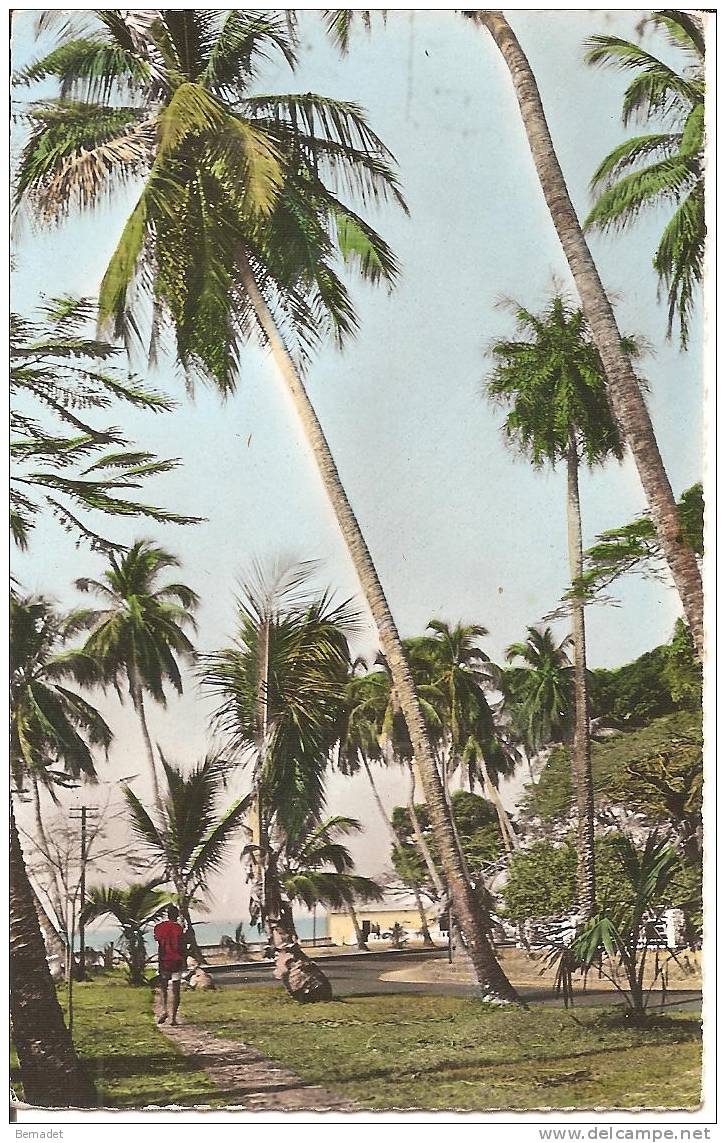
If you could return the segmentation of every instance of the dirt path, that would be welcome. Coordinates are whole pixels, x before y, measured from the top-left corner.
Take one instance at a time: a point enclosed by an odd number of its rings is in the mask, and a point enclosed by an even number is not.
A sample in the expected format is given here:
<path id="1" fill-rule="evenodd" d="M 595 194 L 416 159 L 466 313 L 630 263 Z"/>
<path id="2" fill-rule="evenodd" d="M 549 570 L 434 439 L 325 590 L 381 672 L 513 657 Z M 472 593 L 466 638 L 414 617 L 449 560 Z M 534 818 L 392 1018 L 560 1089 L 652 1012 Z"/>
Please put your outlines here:
<path id="1" fill-rule="evenodd" d="M 184 1022 L 180 1013 L 178 1026 L 172 1027 L 168 1022 L 158 1027 L 171 1040 L 183 1054 L 192 1057 L 220 1090 L 228 1097 L 230 1106 L 248 1111 L 264 1111 L 353 1112 L 359 1110 L 352 1102 L 336 1095 L 321 1087 L 309 1085 L 291 1071 L 277 1065 L 243 1042 L 219 1038 L 193 1024 Z M 156 1006 L 158 1012 L 158 996 Z"/>

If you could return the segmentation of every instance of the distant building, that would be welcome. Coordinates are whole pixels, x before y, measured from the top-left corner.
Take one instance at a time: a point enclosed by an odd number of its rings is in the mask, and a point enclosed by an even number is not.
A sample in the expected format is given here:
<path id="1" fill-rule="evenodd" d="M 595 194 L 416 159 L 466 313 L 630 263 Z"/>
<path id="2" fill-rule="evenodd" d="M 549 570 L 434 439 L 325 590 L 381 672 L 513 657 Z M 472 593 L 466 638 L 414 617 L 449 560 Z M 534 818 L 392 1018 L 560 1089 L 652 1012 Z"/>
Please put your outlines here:
<path id="1" fill-rule="evenodd" d="M 422 926 L 421 916 L 413 898 L 391 896 L 387 900 L 369 905 L 356 905 L 356 912 L 359 924 L 366 941 L 373 947 L 378 940 L 387 941 L 395 923 L 401 926 L 408 941 L 420 941 Z M 329 939 L 337 946 L 355 945 L 357 940 L 352 919 L 346 909 L 330 909 L 327 913 L 327 931 Z M 428 906 L 424 909 L 430 934 L 435 943 L 446 944 L 448 939 L 447 916 L 441 915 L 436 906 Z"/>

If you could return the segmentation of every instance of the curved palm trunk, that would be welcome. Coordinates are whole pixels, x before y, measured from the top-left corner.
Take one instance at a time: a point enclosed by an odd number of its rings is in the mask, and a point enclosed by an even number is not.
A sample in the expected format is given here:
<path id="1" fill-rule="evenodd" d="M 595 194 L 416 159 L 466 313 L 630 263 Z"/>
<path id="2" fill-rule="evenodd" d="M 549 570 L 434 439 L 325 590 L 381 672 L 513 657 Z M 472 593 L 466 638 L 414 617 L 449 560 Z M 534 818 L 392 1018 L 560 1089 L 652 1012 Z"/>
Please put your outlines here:
<path id="1" fill-rule="evenodd" d="M 446 889 L 434 862 L 431 852 L 422 832 L 415 804 L 416 776 L 413 764 L 409 762 L 411 781 L 408 810 L 413 830 L 414 841 L 425 864 L 435 891 L 439 900 L 445 900 L 447 896 Z"/>
<path id="2" fill-rule="evenodd" d="M 146 748 L 149 770 L 152 780 L 154 803 L 163 816 L 162 803 L 153 747 L 146 719 L 143 694 L 143 690 L 132 674 L 130 681 L 130 691 L 133 704 L 139 718 Z"/>
<path id="3" fill-rule="evenodd" d="M 699 657 L 703 659 L 703 593 L 701 576 L 696 557 L 683 536 L 677 507 L 658 447 L 651 420 L 635 375 L 627 357 L 623 352 L 617 323 L 577 217 L 554 148 L 534 75 L 521 46 L 501 11 L 481 10 L 469 14 L 491 33 L 509 69 L 539 181 L 557 233 L 576 285 L 583 310 L 605 370 L 609 396 L 616 420 L 632 452 L 660 544 L 672 574 Z"/>
<path id="4" fill-rule="evenodd" d="M 494 806 L 497 814 L 500 831 L 507 859 L 509 861 L 513 851 L 517 846 L 517 838 L 509 817 L 502 803 L 499 793 L 490 777 L 485 762 L 480 768 L 485 796 Z"/>
<path id="5" fill-rule="evenodd" d="M 567 521 L 569 562 L 572 587 L 572 621 L 574 684 L 574 729 L 572 749 L 572 773 L 577 809 L 577 888 L 579 912 L 584 921 L 595 913 L 594 793 L 592 773 L 589 726 L 589 703 L 586 658 L 585 609 L 578 587 L 583 572 L 582 533 L 578 473 L 579 463 L 576 444 L 571 438 L 567 456 Z"/>
<path id="6" fill-rule="evenodd" d="M 39 782 L 34 776 L 32 780 L 33 791 L 34 813 L 36 828 L 41 844 L 43 853 L 51 868 L 51 882 L 52 892 L 47 894 L 59 922 L 62 926 L 64 912 L 63 907 L 64 889 L 59 870 L 52 862 L 52 855 L 47 836 L 45 832 L 42 816 Z M 39 913 L 39 919 L 42 927 L 43 921 Z M 63 948 L 65 952 L 65 942 Z"/>
<path id="7" fill-rule="evenodd" d="M 56 958 L 60 967 L 63 968 L 65 964 L 66 950 L 65 944 L 50 918 L 31 883 L 31 889 L 34 906 L 45 947 L 47 956 Z"/>
<path id="8" fill-rule="evenodd" d="M 346 544 L 364 595 L 377 627 L 382 651 L 388 664 L 416 757 L 445 873 L 450 886 L 454 907 L 484 998 L 497 1003 L 519 1002 L 517 995 L 500 966 L 487 935 L 486 916 L 473 888 L 469 872 L 461 858 L 414 684 L 398 632 L 369 551 L 344 489 L 328 444 L 300 376 L 277 328 L 273 317 L 258 287 L 246 255 L 240 252 L 239 263 L 242 281 L 294 405 Z"/>
<path id="9" fill-rule="evenodd" d="M 368 779 L 376 805 L 386 825 L 389 836 L 394 847 L 399 845 L 399 840 L 384 806 L 378 790 L 369 764 L 365 752 L 359 751 L 358 754 Z"/>
<path id="10" fill-rule="evenodd" d="M 421 924 L 421 933 L 424 947 L 435 947 L 428 925 L 428 920 L 425 909 L 418 886 L 414 884 L 412 890 L 414 897 Z"/>
<path id="11" fill-rule="evenodd" d="M 60 1007 L 48 966 L 42 937 L 11 804 L 9 869 L 10 879 L 10 949 L 9 970 L 11 990 L 10 1007 L 13 1037 L 19 1060 L 25 1100 L 37 1106 L 93 1106 L 96 1102 L 94 1086 L 77 1056 Z"/>
<path id="12" fill-rule="evenodd" d="M 347 908 L 354 930 L 358 949 L 362 951 L 369 951 L 369 949 L 361 928 L 356 910 L 352 903 L 348 903 Z"/>

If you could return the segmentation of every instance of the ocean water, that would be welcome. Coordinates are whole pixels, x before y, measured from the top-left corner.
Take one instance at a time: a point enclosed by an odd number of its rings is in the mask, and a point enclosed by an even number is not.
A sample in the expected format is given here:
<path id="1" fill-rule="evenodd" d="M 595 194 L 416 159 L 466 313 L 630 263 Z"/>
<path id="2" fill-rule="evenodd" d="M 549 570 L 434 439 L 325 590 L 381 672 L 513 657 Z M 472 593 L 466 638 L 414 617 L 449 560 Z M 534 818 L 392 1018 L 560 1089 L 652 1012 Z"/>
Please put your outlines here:
<path id="1" fill-rule="evenodd" d="M 196 921 L 193 917 L 194 929 L 198 942 L 202 945 L 217 945 L 222 935 L 234 936 L 239 921 Z M 306 915 L 295 919 L 295 924 L 299 937 L 303 939 L 324 938 L 327 934 L 327 919 L 325 915 L 316 918 Z M 120 929 L 116 926 L 90 927 L 86 929 L 86 946 L 101 951 L 105 944 L 112 942 L 117 943 L 120 936 Z M 249 943 L 258 942 L 264 939 L 256 927 L 244 922 L 244 935 Z M 147 934 L 146 942 L 149 949 L 153 946 L 153 934 L 150 928 Z M 78 946 L 78 936 L 76 936 L 76 949 Z"/>

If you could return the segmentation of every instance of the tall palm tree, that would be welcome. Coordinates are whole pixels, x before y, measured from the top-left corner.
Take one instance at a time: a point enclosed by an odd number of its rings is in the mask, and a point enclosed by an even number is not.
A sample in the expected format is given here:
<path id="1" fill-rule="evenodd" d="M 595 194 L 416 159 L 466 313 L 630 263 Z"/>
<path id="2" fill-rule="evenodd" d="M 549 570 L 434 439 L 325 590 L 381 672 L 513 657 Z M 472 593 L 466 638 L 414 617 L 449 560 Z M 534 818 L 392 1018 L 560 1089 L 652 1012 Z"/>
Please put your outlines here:
<path id="1" fill-rule="evenodd" d="M 381 744 L 383 722 L 390 699 L 390 678 L 386 671 L 378 669 L 361 674 L 357 673 L 358 661 L 353 664 L 345 692 L 345 703 L 341 728 L 335 758 L 335 767 L 344 775 L 353 776 L 363 769 L 369 783 L 375 803 L 388 832 L 393 845 L 398 844 L 398 839 L 380 795 L 372 770 L 372 764 L 385 765 L 388 757 Z"/>
<path id="2" fill-rule="evenodd" d="M 64 527 L 89 544 L 92 549 L 119 550 L 124 547 L 96 531 L 76 515 L 76 511 L 116 516 L 140 516 L 180 524 L 193 523 L 194 518 L 177 515 L 128 497 L 149 477 L 176 468 L 178 460 L 159 460 L 150 452 L 137 450 L 116 428 L 90 423 L 89 411 L 107 409 L 114 401 L 154 413 L 169 411 L 175 405 L 159 392 L 123 375 L 114 362 L 121 349 L 88 333 L 88 326 L 95 318 L 95 308 L 86 300 L 66 296 L 49 300 L 34 322 L 12 313 L 10 320 L 11 469 L 10 526 L 16 545 L 25 550 L 42 505 L 46 505 Z"/>
<path id="3" fill-rule="evenodd" d="M 574 721 L 572 667 L 566 651 L 573 641 L 570 634 L 558 644 L 555 640 L 551 628 L 540 629 L 532 626 L 527 628 L 527 640 L 511 644 L 505 654 L 510 664 L 520 659 L 525 666 L 514 666 L 503 677 L 505 700 L 512 713 L 515 731 L 522 739 L 528 751 L 535 752 L 552 743 L 565 741 L 569 737 Z"/>
<path id="4" fill-rule="evenodd" d="M 587 917 L 595 911 L 594 862 L 594 796 L 591 773 L 583 575 L 583 550 L 578 473 L 582 461 L 591 467 L 613 457 L 620 459 L 623 451 L 619 430 L 611 414 L 602 363 L 581 312 L 556 295 L 544 313 L 538 316 L 519 306 L 516 311 L 519 337 L 496 342 L 491 349 L 496 364 L 485 389 L 492 400 L 506 403 L 509 408 L 503 428 L 507 438 L 518 446 L 536 468 L 564 460 L 567 467 L 567 517 L 573 652 L 574 719 L 572 751 L 573 779 L 578 811 L 578 888 L 580 908 Z M 631 354 L 638 350 L 632 339 L 625 347 Z"/>
<path id="5" fill-rule="evenodd" d="M 599 353 L 607 382 L 609 398 L 624 440 L 631 450 L 656 530 L 684 610 L 699 658 L 703 656 L 703 595 L 701 575 L 695 555 L 683 538 L 677 506 L 662 460 L 641 388 L 623 344 L 614 315 L 570 198 L 566 183 L 553 145 L 535 78 L 526 56 L 501 10 L 478 10 L 465 13 L 491 34 L 510 72 L 535 167 L 550 214 L 575 282 L 584 315 Z"/>
<path id="6" fill-rule="evenodd" d="M 122 935 L 121 953 L 127 964 L 129 985 L 142 986 L 147 983 L 145 972 L 147 957 L 145 939 L 145 929 L 162 915 L 171 898 L 156 887 L 155 883 L 136 883 L 123 888 L 104 886 L 90 886 L 87 892 L 87 899 L 81 914 L 82 923 L 88 924 L 104 916 L 112 916 L 121 927 Z"/>
<path id="7" fill-rule="evenodd" d="M 476 781 L 480 782 L 486 796 L 495 806 L 506 851 L 510 851 L 516 842 L 516 837 L 497 790 L 500 775 L 511 773 L 514 765 L 513 759 L 502 743 L 486 693 L 498 688 L 500 671 L 477 643 L 489 633 L 484 626 L 457 624 L 452 626 L 441 620 L 432 619 L 427 628 L 435 633 L 418 641 L 418 651 L 428 655 L 430 660 L 430 674 L 427 693 L 441 712 L 441 723 L 446 739 L 445 778 L 459 768 L 461 789 L 468 783 L 471 793 Z M 438 701 L 434 697 L 437 691 L 440 697 Z"/>
<path id="8" fill-rule="evenodd" d="M 276 855 L 289 839 L 298 837 L 310 820 L 320 820 L 325 806 L 324 775 L 339 732 L 350 663 L 347 635 L 357 628 L 357 615 L 347 603 L 337 604 L 328 592 L 315 592 L 310 585 L 311 564 L 292 566 L 279 563 L 268 570 L 255 566 L 239 600 L 238 629 L 234 645 L 201 658 L 201 685 L 220 700 L 211 725 L 222 737 L 229 756 L 251 765 L 254 800 L 251 848 L 256 867 L 255 886 L 249 903 L 253 922 L 266 927 L 276 954 L 278 975 L 300 1000 L 327 999 L 331 993 L 327 977 L 301 950 L 280 880 Z"/>
<path id="9" fill-rule="evenodd" d="M 665 33 L 669 43 L 680 50 L 683 66 L 678 72 L 640 45 L 612 35 L 598 35 L 588 38 L 586 60 L 589 64 L 613 67 L 634 75 L 624 95 L 622 117 L 625 128 L 634 119 L 658 121 L 665 130 L 639 135 L 620 144 L 604 158 L 593 175 L 590 188 L 600 195 L 584 224 L 586 229 L 614 230 L 627 228 L 635 222 L 643 210 L 669 204 L 675 207 L 662 235 L 653 262 L 661 284 L 667 287 L 669 336 L 678 313 L 683 348 L 687 345 L 695 289 L 702 280 L 706 232 L 705 212 L 704 113 L 705 86 L 704 75 L 705 40 L 698 14 L 675 10 L 662 10 L 651 13 L 646 22 Z"/>
<path id="10" fill-rule="evenodd" d="M 161 572 L 179 566 L 179 560 L 151 542 L 142 539 L 121 555 L 110 552 L 109 565 L 101 581 L 84 577 L 75 582 L 79 590 L 99 595 L 106 605 L 102 609 L 77 611 L 77 622 L 91 629 L 83 651 L 98 663 L 103 681 L 115 686 L 120 696 L 121 677 L 125 677 L 132 702 L 141 724 L 156 804 L 160 805 L 160 794 L 154 752 L 145 713 L 144 692 L 148 691 L 157 702 L 166 704 L 165 686 L 171 684 L 178 693 L 182 693 L 183 685 L 177 657 L 191 659 L 195 650 L 183 628 L 197 629 L 192 613 L 199 602 L 196 593 L 186 585 L 174 582 L 158 583 Z"/>
<path id="11" fill-rule="evenodd" d="M 166 783 L 166 790 L 159 807 L 160 821 L 155 821 L 129 786 L 123 786 L 122 791 L 129 809 L 132 830 L 149 857 L 164 868 L 163 877 L 173 886 L 181 915 L 185 921 L 190 951 L 200 963 L 205 960 L 197 942 L 190 914 L 190 906 L 206 891 L 209 875 L 219 868 L 235 833 L 240 827 L 251 800 L 249 796 L 238 798 L 221 813 L 217 807 L 219 792 L 227 772 L 227 763 L 217 755 L 209 755 L 186 774 L 161 757 Z"/>
<path id="12" fill-rule="evenodd" d="M 271 50 L 293 64 L 294 50 L 283 15 L 266 13 L 164 10 L 127 16 L 103 10 L 92 36 L 65 42 L 17 78 L 30 83 L 53 76 L 60 81 L 61 100 L 31 109 L 32 133 L 20 164 L 16 196 L 51 217 L 92 203 L 114 183 L 143 176 L 147 179 L 102 282 L 100 313 L 115 321 L 118 332 L 144 328 L 132 311 L 135 298 L 152 288 L 155 315 L 173 324 L 181 362 L 211 378 L 223 394 L 233 391 L 241 339 L 254 327 L 272 354 L 301 424 L 375 622 L 409 730 L 467 945 L 484 995 L 501 1003 L 517 999 L 489 944 L 486 921 L 457 848 L 452 823 L 400 637 L 367 546 L 285 335 L 298 334 L 303 350 L 329 327 L 339 342 L 355 329 L 356 317 L 347 291 L 334 266 L 338 257 L 372 281 L 394 282 L 396 259 L 382 238 L 329 188 L 338 181 L 366 202 L 385 197 L 404 205 L 388 152 L 357 106 L 309 94 L 289 96 L 249 95 L 260 61 Z"/>
<path id="13" fill-rule="evenodd" d="M 16 791 L 22 791 L 28 779 L 36 778 L 49 785 L 82 775 L 94 778 L 93 747 L 110 745 L 111 732 L 98 712 L 66 683 L 93 677 L 93 661 L 62 650 L 66 638 L 73 630 L 73 621 L 57 616 L 46 600 L 12 596 L 10 604 L 11 731 L 10 750 L 11 775 Z M 26 1101 L 41 1106 L 87 1106 L 95 1104 L 95 1088 L 74 1049 L 53 985 L 18 832 L 11 798 L 9 875 L 10 879 L 10 1015 Z"/>

